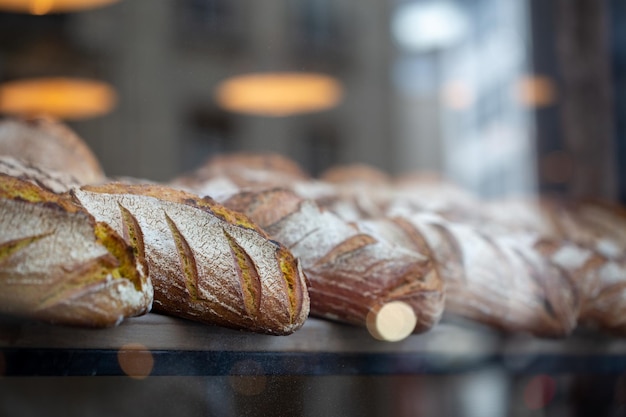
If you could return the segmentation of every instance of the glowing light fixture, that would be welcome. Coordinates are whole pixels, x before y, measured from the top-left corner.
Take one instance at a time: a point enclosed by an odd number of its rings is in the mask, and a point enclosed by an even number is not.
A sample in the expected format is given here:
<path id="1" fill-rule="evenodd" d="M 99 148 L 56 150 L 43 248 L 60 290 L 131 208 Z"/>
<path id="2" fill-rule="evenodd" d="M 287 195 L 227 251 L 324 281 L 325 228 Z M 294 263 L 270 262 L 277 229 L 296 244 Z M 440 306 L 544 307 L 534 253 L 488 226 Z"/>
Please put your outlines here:
<path id="1" fill-rule="evenodd" d="M 37 15 L 42 15 L 50 13 L 60 13 L 71 12 L 94 8 L 110 4 L 120 0 L 0 0 L 0 10 L 18 13 L 27 13 Z"/>
<path id="2" fill-rule="evenodd" d="M 525 106 L 538 108 L 548 106 L 554 103 L 557 99 L 557 94 L 556 87 L 551 79 L 545 76 L 536 75 L 538 76 L 527 76 L 520 79 L 517 86 L 517 99 Z"/>
<path id="3" fill-rule="evenodd" d="M 467 15 L 457 3 L 449 0 L 427 0 L 427 1 L 407 3 L 398 7 L 393 16 L 391 26 L 392 34 L 400 46 L 410 51 L 421 52 L 449 47 L 464 37 L 470 29 Z"/>
<path id="4" fill-rule="evenodd" d="M 112 87 L 102 82 L 83 79 L 61 78 L 36 78 L 38 79 L 17 80 L 0 85 L 0 113 L 15 115 L 29 116 L 43 114 L 68 120 L 84 119 L 102 115 L 111 111 L 116 103 L 116 94 Z"/>
<path id="5" fill-rule="evenodd" d="M 274 73 L 250 74 L 233 77 L 222 82 L 216 89 L 215 96 L 218 103 L 222 108 L 234 112 L 273 117 L 286 116 L 329 109 L 334 107 L 341 101 L 343 90 L 339 82 L 335 79 L 327 75 L 312 73 L 278 72 Z"/>

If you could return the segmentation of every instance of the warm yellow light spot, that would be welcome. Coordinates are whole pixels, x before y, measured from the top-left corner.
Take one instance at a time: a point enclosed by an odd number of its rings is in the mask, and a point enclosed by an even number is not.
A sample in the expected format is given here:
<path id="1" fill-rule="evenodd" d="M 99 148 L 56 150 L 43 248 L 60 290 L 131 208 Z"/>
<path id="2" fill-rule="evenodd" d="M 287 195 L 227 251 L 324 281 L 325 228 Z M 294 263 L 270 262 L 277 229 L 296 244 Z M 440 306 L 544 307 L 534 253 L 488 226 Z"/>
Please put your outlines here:
<path id="1" fill-rule="evenodd" d="M 521 104 L 530 107 L 545 107 L 553 104 L 556 100 L 556 88 L 553 82 L 550 78 L 543 76 L 527 76 L 518 81 L 516 94 L 517 98 Z"/>
<path id="2" fill-rule="evenodd" d="M 12 81 L 0 85 L 0 113 L 24 116 L 47 115 L 62 119 L 71 120 L 90 118 L 102 115 L 111 111 L 117 102 L 116 94 L 112 87 L 102 82 L 84 79 L 60 78 L 43 78 Z"/>
<path id="3" fill-rule="evenodd" d="M 475 100 L 473 90 L 467 83 L 460 80 L 451 80 L 444 84 L 441 91 L 441 98 L 445 107 L 454 110 L 464 110 L 469 108 L 473 105 Z"/>
<path id="4" fill-rule="evenodd" d="M 84 10 L 104 6 L 120 0 L 0 0 L 0 10 L 18 13 L 28 13 L 36 15 L 42 15 L 50 13 L 61 13 Z"/>
<path id="5" fill-rule="evenodd" d="M 277 73 L 251 74 L 234 77 L 226 80 L 219 85 L 216 90 L 216 100 L 220 106 L 230 111 L 271 117 L 282 116 L 325 110 L 337 106 L 341 100 L 343 93 L 342 87 L 338 81 L 330 76 L 312 73 L 281 72 Z"/>
<path id="6" fill-rule="evenodd" d="M 409 336 L 413 331 L 417 323 L 417 315 L 411 306 L 404 302 L 400 301 L 392 301 L 370 311 L 366 319 L 366 326 L 370 334 L 376 339 L 391 342 L 399 341 Z"/>
<path id="7" fill-rule="evenodd" d="M 54 4 L 54 0 L 32 0 L 30 7 L 30 13 L 36 15 L 43 15 L 48 13 L 51 11 Z"/>
<path id="8" fill-rule="evenodd" d="M 145 345 L 137 343 L 131 343 L 121 347 L 118 353 L 118 363 L 125 374 L 134 379 L 143 379 L 149 376 L 152 371 L 154 364 L 154 359 L 152 354 Z"/>

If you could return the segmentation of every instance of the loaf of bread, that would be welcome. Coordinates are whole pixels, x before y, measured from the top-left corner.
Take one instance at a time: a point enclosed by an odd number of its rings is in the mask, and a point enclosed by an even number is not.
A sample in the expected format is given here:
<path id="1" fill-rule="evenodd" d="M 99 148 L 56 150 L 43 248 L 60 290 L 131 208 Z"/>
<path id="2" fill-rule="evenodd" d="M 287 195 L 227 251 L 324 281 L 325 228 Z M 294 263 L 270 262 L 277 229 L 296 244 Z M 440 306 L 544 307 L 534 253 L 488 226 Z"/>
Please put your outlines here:
<path id="1" fill-rule="evenodd" d="M 95 327 L 113 326 L 121 322 L 124 318 L 144 314 L 150 310 L 153 299 L 152 285 L 148 277 L 145 259 L 124 241 L 122 237 L 106 224 L 95 220 L 85 209 L 71 201 L 68 195 L 58 195 L 41 188 L 33 182 L 0 173 L 0 285 L 0 313 L 36 319 L 56 324 Z"/>
<path id="2" fill-rule="evenodd" d="M 105 176 L 98 160 L 82 138 L 81 138 L 67 126 L 53 119 L 42 117 L 28 119 L 21 119 L 7 118 L 0 121 L 0 155 L 10 156 L 24 161 L 42 169 L 66 174 L 72 177 L 81 184 L 90 184 L 99 183 L 105 180 Z"/>
<path id="3" fill-rule="evenodd" d="M 99 221 L 106 223 L 128 240 L 138 250 L 144 251 L 155 291 L 154 310 L 160 312 L 211 324 L 263 333 L 279 335 L 289 334 L 301 327 L 309 313 L 309 299 L 306 280 L 299 263 L 286 248 L 272 240 L 247 217 L 227 209 L 208 198 L 201 199 L 195 195 L 161 185 L 108 183 L 100 186 L 87 186 L 70 191 L 73 198 Z"/>
<path id="4" fill-rule="evenodd" d="M 396 218 L 392 220 L 371 220 L 370 223 L 377 223 L 379 229 L 395 227 L 397 236 L 396 241 L 409 248 L 418 248 L 425 243 L 431 248 L 446 288 L 446 313 L 467 318 L 507 331 L 532 333 L 539 336 L 554 337 L 566 336 L 576 327 L 580 308 L 580 294 L 571 275 L 552 262 L 548 256 L 536 247 L 538 237 L 524 234 L 490 235 L 480 228 L 470 224 L 451 221 L 433 213 L 417 213 L 411 216 Z"/>
<path id="5" fill-rule="evenodd" d="M 278 186 L 290 187 L 296 183 L 312 181 L 310 177 L 297 163 L 281 155 L 273 153 L 231 153 L 212 157 L 195 170 L 172 180 L 169 185 L 181 189 L 190 190 L 199 195 L 209 195 L 215 198 L 225 198 L 238 192 L 249 189 L 256 190 L 271 188 Z"/>
<path id="6" fill-rule="evenodd" d="M 492 201 L 485 204 L 482 216 L 491 221 L 478 220 L 484 227 L 497 228 L 501 234 L 531 233 L 542 237 L 543 241 L 540 245 L 543 253 L 561 268 L 573 275 L 582 297 L 579 321 L 583 325 L 622 335 L 626 334 L 626 216 L 623 209 L 614 203 L 591 201 L 568 201 L 542 197 L 543 198 L 521 200 L 515 199 Z"/>
<path id="7" fill-rule="evenodd" d="M 73 188 L 77 188 L 81 185 L 75 178 L 69 175 L 51 170 L 46 170 L 25 161 L 13 158 L 14 157 L 0 155 L 0 173 L 27 181 L 47 191 L 57 194 L 61 194 L 66 193 Z"/>
<path id="8" fill-rule="evenodd" d="M 301 261 L 310 283 L 311 313 L 319 317 L 363 326 L 367 325 L 369 317 L 390 303 L 400 301 L 412 309 L 416 321 L 408 331 L 417 333 L 428 330 L 438 322 L 443 311 L 444 293 L 441 280 L 426 246 L 423 253 L 411 252 L 369 234 L 357 224 L 347 223 L 331 212 L 320 210 L 313 201 L 302 199 L 289 190 L 274 189 L 255 192 L 241 192 L 223 203 L 234 210 L 244 213 L 254 220 L 276 240 L 284 244 Z"/>

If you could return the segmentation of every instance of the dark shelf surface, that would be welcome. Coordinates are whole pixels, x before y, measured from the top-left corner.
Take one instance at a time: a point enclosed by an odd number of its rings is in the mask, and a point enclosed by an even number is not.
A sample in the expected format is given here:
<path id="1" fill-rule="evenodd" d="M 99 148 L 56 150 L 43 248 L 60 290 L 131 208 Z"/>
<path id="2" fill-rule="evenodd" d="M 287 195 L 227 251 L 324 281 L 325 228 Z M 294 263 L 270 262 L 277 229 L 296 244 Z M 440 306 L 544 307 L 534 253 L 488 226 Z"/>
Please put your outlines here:
<path id="1" fill-rule="evenodd" d="M 261 375 L 391 375 L 464 373 L 487 367 L 500 367 L 511 373 L 597 373 L 615 374 L 626 372 L 626 340 L 593 333 L 578 333 L 568 338 L 557 340 L 540 339 L 525 335 L 504 335 L 470 323 L 442 323 L 427 333 L 411 336 L 400 342 L 384 342 L 373 339 L 365 329 L 312 318 L 298 331 L 288 336 L 269 336 L 225 329 L 156 314 L 131 319 L 114 328 L 95 330 L 63 327 L 6 318 L 0 319 L 0 376 L 87 376 L 91 375 L 114 376 L 136 372 L 154 376 Z M 132 364 L 144 364 L 144 370 L 124 366 L 124 357 Z"/>

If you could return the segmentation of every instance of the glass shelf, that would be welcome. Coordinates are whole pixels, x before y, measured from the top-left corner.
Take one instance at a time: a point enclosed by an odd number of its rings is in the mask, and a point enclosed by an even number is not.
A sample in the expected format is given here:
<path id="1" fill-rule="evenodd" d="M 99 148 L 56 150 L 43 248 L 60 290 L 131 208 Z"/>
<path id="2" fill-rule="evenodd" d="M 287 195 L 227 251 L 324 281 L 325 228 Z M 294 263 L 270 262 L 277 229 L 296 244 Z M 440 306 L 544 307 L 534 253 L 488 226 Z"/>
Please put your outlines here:
<path id="1" fill-rule="evenodd" d="M 626 340 L 592 333 L 579 332 L 566 339 L 558 340 L 539 339 L 526 335 L 506 335 L 469 323 L 444 321 L 429 332 L 411 336 L 400 342 L 384 342 L 373 339 L 365 329 L 312 318 L 297 332 L 288 336 L 269 336 L 225 329 L 156 314 L 131 319 L 114 328 L 99 330 L 68 328 L 6 318 L 0 319 L 0 376 L 122 376 L 131 372 L 123 364 L 124 354 L 136 363 L 149 363 L 142 372 L 151 376 L 289 375 L 423 375 L 459 374 L 496 367 L 510 374 L 556 373 L 597 373 L 620 374 L 626 372 Z"/>

